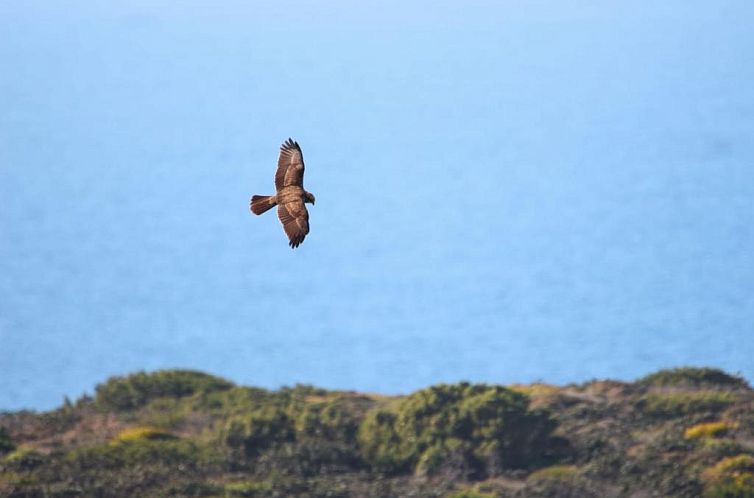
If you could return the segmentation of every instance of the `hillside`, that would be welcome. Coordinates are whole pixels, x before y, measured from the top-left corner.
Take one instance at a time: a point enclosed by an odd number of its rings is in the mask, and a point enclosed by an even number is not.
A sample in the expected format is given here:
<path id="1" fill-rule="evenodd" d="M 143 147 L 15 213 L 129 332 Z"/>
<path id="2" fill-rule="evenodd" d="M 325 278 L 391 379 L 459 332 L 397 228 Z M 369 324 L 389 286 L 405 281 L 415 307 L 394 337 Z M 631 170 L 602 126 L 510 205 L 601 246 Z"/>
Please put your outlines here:
<path id="1" fill-rule="evenodd" d="M 754 392 L 743 379 L 715 369 L 685 368 L 661 371 L 633 382 L 599 381 L 563 386 L 540 384 L 503 386 L 465 383 L 433 386 L 399 398 L 298 386 L 275 391 L 241 386 L 201 372 L 174 370 L 115 377 L 96 387 L 95 393 L 52 411 L 0 413 L 0 497 L 118 497 L 153 496 L 228 497 L 443 497 L 465 498 L 518 497 L 754 497 Z"/>

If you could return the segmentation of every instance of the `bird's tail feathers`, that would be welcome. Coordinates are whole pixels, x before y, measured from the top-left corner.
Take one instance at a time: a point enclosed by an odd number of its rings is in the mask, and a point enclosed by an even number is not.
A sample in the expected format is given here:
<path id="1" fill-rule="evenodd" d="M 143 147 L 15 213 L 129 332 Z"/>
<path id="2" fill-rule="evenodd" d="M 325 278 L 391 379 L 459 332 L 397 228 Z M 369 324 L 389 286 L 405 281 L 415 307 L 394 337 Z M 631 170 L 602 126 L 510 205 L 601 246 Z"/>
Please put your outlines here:
<path id="1" fill-rule="evenodd" d="M 275 196 L 269 196 L 253 195 L 251 199 L 250 208 L 253 213 L 257 215 L 260 215 L 273 207 L 277 204 Z"/>

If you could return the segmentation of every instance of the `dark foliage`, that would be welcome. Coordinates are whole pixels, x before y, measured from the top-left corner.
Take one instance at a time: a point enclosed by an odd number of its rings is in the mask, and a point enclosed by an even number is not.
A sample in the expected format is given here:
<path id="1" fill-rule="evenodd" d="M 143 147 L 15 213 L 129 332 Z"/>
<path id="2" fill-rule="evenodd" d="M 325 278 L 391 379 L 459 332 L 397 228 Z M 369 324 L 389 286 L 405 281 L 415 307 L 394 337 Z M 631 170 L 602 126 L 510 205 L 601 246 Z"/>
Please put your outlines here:
<path id="1" fill-rule="evenodd" d="M 526 396 L 500 386 L 474 385 L 462 383 L 454 385 L 438 385 L 419 391 L 391 406 L 377 409 L 368 415 L 360 430 L 359 439 L 365 459 L 375 468 L 388 473 L 417 471 L 422 474 L 431 475 L 451 471 L 465 477 L 476 477 L 495 474 L 507 468 L 527 468 L 541 463 L 547 452 L 547 443 L 556 423 L 544 410 L 529 410 L 529 401 Z"/>
<path id="2" fill-rule="evenodd" d="M 8 432 L 7 428 L 0 426 L 0 456 L 9 452 L 15 449 L 15 446 L 12 441 Z"/>
<path id="3" fill-rule="evenodd" d="M 208 392 L 226 390 L 234 385 L 223 379 L 200 372 L 185 370 L 164 370 L 151 373 L 140 372 L 124 377 L 115 377 L 110 379 L 105 383 L 97 386 L 95 402 L 103 409 L 116 411 L 131 410 L 142 406 L 154 399 L 162 397 L 172 397 L 177 398 L 189 396 L 199 392 Z"/>
<path id="4" fill-rule="evenodd" d="M 46 413 L 22 412 L 0 414 L 0 497 L 263 497 L 413 497 L 417 498 L 630 497 L 709 498 L 754 497 L 754 393 L 733 377 L 710 368 L 661 371 L 633 384 L 603 381 L 561 387 L 543 384 L 510 387 L 462 384 L 432 386 L 404 397 L 369 396 L 347 392 L 333 392 L 302 385 L 275 391 L 238 386 L 201 372 L 165 371 L 114 378 L 97 387 L 97 395 Z"/>
<path id="5" fill-rule="evenodd" d="M 646 386 L 663 387 L 693 387 L 697 388 L 706 387 L 721 388 L 744 389 L 751 389 L 746 380 L 738 376 L 731 375 L 719 369 L 709 368 L 682 367 L 678 368 L 662 370 L 644 377 L 637 382 Z"/>

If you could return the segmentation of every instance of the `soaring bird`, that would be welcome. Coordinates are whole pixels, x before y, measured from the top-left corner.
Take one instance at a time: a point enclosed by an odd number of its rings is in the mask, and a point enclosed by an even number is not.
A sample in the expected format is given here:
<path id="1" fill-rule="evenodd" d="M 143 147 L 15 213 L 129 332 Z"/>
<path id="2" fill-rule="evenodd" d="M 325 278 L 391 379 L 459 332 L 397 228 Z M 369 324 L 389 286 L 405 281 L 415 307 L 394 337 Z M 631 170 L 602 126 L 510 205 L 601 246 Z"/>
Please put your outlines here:
<path id="1" fill-rule="evenodd" d="M 299 246 L 309 232 L 309 215 L 304 203 L 315 203 L 315 196 L 303 189 L 304 164 L 302 152 L 298 143 L 289 138 L 281 146 L 275 178 L 276 195 L 270 196 L 253 195 L 250 204 L 250 209 L 254 214 L 259 215 L 277 205 L 278 216 L 289 239 L 289 244 L 292 249 Z"/>

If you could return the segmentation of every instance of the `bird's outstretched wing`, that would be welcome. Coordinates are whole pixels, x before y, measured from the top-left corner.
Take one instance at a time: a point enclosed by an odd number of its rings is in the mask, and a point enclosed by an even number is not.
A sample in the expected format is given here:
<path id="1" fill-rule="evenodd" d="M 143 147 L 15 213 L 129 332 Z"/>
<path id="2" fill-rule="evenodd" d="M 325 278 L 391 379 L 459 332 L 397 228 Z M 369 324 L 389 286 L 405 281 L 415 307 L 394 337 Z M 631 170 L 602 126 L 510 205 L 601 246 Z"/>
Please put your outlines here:
<path id="1" fill-rule="evenodd" d="M 285 232 L 289 239 L 289 244 L 293 249 L 299 246 L 309 232 L 308 212 L 303 201 L 297 201 L 278 205 L 278 216 L 283 226 Z"/>
<path id="2" fill-rule="evenodd" d="M 304 165 L 303 157 L 301 149 L 298 143 L 290 138 L 281 145 L 275 179 L 275 185 L 278 190 L 286 186 L 296 186 L 303 187 Z"/>

